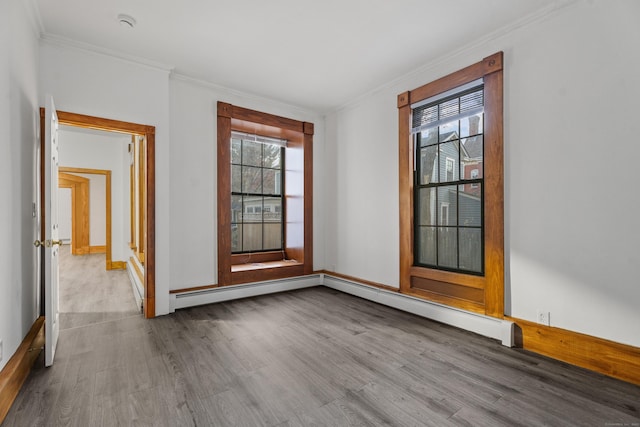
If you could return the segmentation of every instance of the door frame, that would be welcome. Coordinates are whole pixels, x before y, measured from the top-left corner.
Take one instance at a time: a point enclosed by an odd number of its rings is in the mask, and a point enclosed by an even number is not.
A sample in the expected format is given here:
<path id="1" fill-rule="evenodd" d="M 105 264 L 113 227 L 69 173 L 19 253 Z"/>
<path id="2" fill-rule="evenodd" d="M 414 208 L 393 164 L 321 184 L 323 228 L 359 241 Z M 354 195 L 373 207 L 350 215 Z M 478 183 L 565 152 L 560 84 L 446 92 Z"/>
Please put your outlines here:
<path id="1" fill-rule="evenodd" d="M 105 229 L 106 244 L 104 248 L 106 256 L 106 270 L 122 269 L 126 269 L 126 261 L 112 261 L 112 211 L 111 170 L 93 169 L 71 167 L 59 166 L 59 172 L 66 174 L 76 174 L 101 175 L 105 177 Z M 84 254 L 92 253 L 89 240 L 87 250 Z M 72 204 L 78 203 L 77 198 L 72 197 Z M 73 229 L 73 214 L 72 216 L 72 233 Z M 89 198 L 84 202 L 89 203 Z M 87 224 L 89 224 L 89 218 L 87 218 Z M 76 205 L 72 209 L 73 212 Z"/>
<path id="2" fill-rule="evenodd" d="M 155 126 L 139 124 L 62 111 L 57 111 L 59 124 L 76 127 L 138 135 L 144 136 L 146 140 L 146 184 L 145 188 L 146 194 L 146 245 L 144 277 L 144 291 L 143 310 L 145 318 L 155 318 Z M 40 176 L 41 184 L 41 212 L 42 220 L 41 231 L 42 239 L 44 239 L 44 216 L 45 212 L 44 193 L 44 141 L 45 136 L 44 127 L 45 123 L 44 108 L 40 108 L 40 126 L 41 160 Z"/>

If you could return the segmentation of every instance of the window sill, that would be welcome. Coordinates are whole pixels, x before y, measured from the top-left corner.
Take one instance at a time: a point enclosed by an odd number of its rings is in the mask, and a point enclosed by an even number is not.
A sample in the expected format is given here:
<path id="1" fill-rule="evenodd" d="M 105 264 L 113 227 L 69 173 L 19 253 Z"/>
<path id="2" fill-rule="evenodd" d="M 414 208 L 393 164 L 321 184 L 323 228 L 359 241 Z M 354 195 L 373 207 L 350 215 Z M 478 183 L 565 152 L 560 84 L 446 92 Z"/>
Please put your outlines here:
<path id="1" fill-rule="evenodd" d="M 280 260 L 278 261 L 259 262 L 244 264 L 236 264 L 231 266 L 231 285 L 279 279 L 304 275 L 304 263 L 293 260 Z"/>
<path id="2" fill-rule="evenodd" d="M 256 262 L 241 264 L 236 264 L 231 266 L 232 272 L 236 272 L 254 270 L 258 270 L 276 268 L 287 267 L 299 265 L 304 265 L 296 260 L 280 260 L 278 261 Z"/>

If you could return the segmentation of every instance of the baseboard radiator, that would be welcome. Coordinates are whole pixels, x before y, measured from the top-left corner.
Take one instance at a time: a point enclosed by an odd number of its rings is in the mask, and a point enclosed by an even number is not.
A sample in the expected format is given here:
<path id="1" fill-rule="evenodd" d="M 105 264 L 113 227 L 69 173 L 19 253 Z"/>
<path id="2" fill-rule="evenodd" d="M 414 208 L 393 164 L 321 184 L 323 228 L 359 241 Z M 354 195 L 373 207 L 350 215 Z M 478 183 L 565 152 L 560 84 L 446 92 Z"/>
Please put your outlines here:
<path id="1" fill-rule="evenodd" d="M 514 346 L 514 322 L 482 315 L 427 301 L 399 293 L 386 290 L 326 274 L 316 274 L 307 276 L 201 290 L 170 294 L 170 312 L 183 308 L 256 296 L 317 286 L 324 286 L 407 312 L 482 335 L 499 341 L 504 345 L 510 347 Z"/>
<path id="2" fill-rule="evenodd" d="M 131 259 L 126 262 L 126 269 L 129 276 L 132 289 L 136 302 L 137 308 L 138 306 L 142 312 L 142 308 L 144 293 L 144 287 L 135 271 L 133 266 L 131 264 Z"/>
<path id="3" fill-rule="evenodd" d="M 514 347 L 514 322 L 482 315 L 435 303 L 396 292 L 389 291 L 353 281 L 324 274 L 322 284 L 327 287 L 407 312 L 482 335 L 500 341 L 504 346 Z"/>
<path id="4" fill-rule="evenodd" d="M 170 312 L 174 312 L 178 309 L 200 305 L 220 302 L 250 297 L 280 292 L 312 287 L 321 285 L 321 274 L 315 274 L 313 275 L 245 284 L 214 288 L 203 290 L 193 291 L 170 295 Z"/>

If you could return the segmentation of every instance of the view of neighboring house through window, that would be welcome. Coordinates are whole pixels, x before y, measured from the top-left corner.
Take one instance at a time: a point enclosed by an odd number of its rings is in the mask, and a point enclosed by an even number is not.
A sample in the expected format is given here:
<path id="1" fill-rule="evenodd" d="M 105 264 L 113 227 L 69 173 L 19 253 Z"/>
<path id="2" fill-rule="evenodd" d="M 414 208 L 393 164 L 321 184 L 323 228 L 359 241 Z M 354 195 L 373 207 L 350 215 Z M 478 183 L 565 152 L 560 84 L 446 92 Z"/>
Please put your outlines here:
<path id="1" fill-rule="evenodd" d="M 414 239 L 415 265 L 433 268 L 477 274 L 483 274 L 483 144 L 484 97 L 482 80 L 467 85 L 455 93 L 448 93 L 428 99 L 412 106 L 412 130 L 415 140 L 415 180 L 414 184 L 415 216 Z"/>
<path id="2" fill-rule="evenodd" d="M 283 187 L 284 141 L 236 132 L 232 132 L 231 149 L 231 253 L 246 253 L 266 251 L 283 250 L 284 245 L 283 208 Z"/>

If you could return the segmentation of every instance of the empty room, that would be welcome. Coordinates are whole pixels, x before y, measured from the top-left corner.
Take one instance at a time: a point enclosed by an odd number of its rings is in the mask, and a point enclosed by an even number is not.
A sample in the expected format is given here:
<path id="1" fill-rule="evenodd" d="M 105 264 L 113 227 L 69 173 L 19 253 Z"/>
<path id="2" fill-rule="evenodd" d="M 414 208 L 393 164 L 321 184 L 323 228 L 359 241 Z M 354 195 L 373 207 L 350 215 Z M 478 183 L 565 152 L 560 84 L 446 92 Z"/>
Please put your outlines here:
<path id="1" fill-rule="evenodd" d="M 0 226 L 7 241 L 0 249 L 0 422 L 1 426 L 114 425 L 221 426 L 347 426 L 351 425 L 438 426 L 640 426 L 640 193 L 636 188 L 640 86 L 640 2 L 633 0 L 280 1 L 189 1 L 1 0 L 0 5 Z"/>

